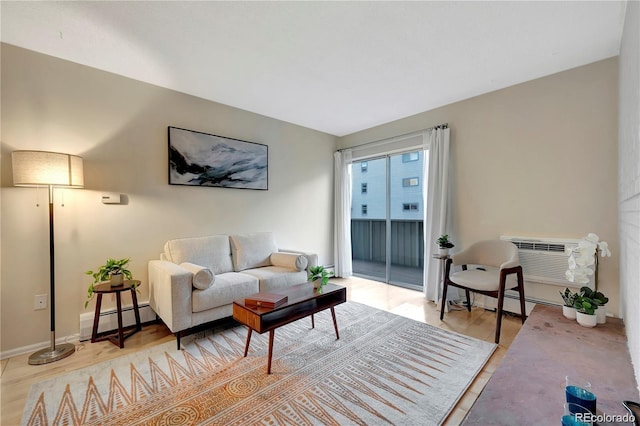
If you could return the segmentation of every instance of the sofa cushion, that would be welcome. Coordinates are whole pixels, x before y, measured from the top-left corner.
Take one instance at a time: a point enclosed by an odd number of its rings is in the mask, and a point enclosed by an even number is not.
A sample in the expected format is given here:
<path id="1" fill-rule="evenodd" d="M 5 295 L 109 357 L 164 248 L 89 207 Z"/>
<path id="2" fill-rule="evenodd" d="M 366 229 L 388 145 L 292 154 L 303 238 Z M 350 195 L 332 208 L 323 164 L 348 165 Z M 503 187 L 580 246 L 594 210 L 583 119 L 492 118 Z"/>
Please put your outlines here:
<path id="1" fill-rule="evenodd" d="M 308 261 L 307 257 L 300 254 L 278 252 L 280 253 L 272 253 L 270 257 L 271 264 L 274 266 L 279 266 L 298 271 L 302 271 L 307 267 Z"/>
<path id="2" fill-rule="evenodd" d="M 192 293 L 192 312 L 200 312 L 225 305 L 230 304 L 234 301 L 259 292 L 259 284 L 257 278 L 247 274 L 231 272 L 217 275 L 215 285 L 205 290 L 194 289 Z"/>
<path id="3" fill-rule="evenodd" d="M 267 266 L 271 266 L 270 258 L 271 254 L 278 251 L 273 233 L 269 232 L 230 235 L 230 240 L 234 271 L 239 272 L 247 269 Z"/>
<path id="4" fill-rule="evenodd" d="M 193 274 L 192 280 L 192 284 L 194 288 L 203 290 L 209 288 L 214 283 L 215 277 L 212 271 L 208 268 L 198 265 L 191 263 L 185 262 L 180 264 L 181 267 L 187 270 Z"/>
<path id="5" fill-rule="evenodd" d="M 195 264 L 208 268 L 216 275 L 233 271 L 233 267 L 231 259 L 231 251 L 228 235 L 212 235 L 214 236 L 197 237 L 169 240 L 164 247 L 164 252 L 166 259 L 174 263 L 179 264 L 186 262 Z"/>
<path id="6" fill-rule="evenodd" d="M 295 271 L 291 269 L 277 266 L 269 266 L 258 268 L 245 270 L 242 274 L 247 274 L 256 277 L 259 281 L 260 286 L 259 289 L 260 292 L 267 292 L 289 287 L 296 284 L 300 284 L 307 281 L 307 275 L 305 271 Z"/>

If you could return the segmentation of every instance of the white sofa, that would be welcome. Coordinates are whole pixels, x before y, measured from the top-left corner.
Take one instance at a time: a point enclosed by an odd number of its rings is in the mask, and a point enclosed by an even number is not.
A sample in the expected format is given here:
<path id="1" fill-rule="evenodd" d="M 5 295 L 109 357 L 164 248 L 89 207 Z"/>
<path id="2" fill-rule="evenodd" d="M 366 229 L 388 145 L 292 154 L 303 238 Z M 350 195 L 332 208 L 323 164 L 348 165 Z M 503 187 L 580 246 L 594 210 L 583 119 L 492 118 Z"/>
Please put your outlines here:
<path id="1" fill-rule="evenodd" d="M 150 306 L 176 336 L 179 350 L 181 335 L 194 327 L 227 317 L 232 316 L 232 302 L 258 292 L 267 292 L 306 282 L 309 267 L 317 265 L 317 254 L 278 249 L 272 232 L 261 232 L 252 234 L 217 235 L 169 240 L 165 245 L 159 260 L 149 261 Z"/>

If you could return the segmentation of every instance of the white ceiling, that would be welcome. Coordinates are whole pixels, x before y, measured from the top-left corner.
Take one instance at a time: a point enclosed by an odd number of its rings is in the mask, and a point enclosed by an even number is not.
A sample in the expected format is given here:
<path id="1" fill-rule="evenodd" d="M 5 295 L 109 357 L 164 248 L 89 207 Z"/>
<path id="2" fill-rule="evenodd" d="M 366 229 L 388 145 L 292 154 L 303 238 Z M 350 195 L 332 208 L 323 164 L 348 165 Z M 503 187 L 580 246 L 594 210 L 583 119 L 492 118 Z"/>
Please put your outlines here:
<path id="1" fill-rule="evenodd" d="M 1 1 L 1 38 L 4 42 L 321 131 L 340 136 L 519 83 L 617 55 L 619 51 L 626 6 L 625 1 L 443 2 L 226 2 L 190 1 L 160 2 L 17 2 Z"/>

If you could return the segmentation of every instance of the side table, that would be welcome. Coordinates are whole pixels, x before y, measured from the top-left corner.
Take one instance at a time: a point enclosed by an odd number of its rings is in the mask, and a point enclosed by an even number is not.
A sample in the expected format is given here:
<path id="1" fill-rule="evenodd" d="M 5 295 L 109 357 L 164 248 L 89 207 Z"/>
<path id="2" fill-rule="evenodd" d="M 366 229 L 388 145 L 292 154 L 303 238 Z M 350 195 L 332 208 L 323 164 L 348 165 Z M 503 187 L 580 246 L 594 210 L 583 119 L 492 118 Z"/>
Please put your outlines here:
<path id="1" fill-rule="evenodd" d="M 137 332 L 141 330 L 141 323 L 138 304 L 136 294 L 136 288 L 142 283 L 138 280 L 125 280 L 121 285 L 113 286 L 108 282 L 94 286 L 94 291 L 97 295 L 97 299 L 94 318 L 91 343 L 105 340 L 109 340 L 120 348 L 124 348 L 124 340 Z M 105 294 L 116 294 L 117 308 L 118 329 L 116 333 L 107 332 L 99 336 L 97 331 L 99 322 L 102 297 Z M 123 328 L 121 294 L 123 291 L 130 291 L 132 299 L 136 323 L 134 326 Z"/>
<path id="2" fill-rule="evenodd" d="M 450 258 L 450 255 L 436 254 L 432 254 L 432 258 L 437 259 L 440 261 L 441 277 L 442 283 L 445 280 L 446 268 L 445 269 L 446 260 Z M 445 312 L 448 313 L 449 311 L 449 304 L 448 304 L 440 298 L 439 300 L 438 298 L 437 308 L 439 312 L 441 304 L 441 303 L 445 303 Z"/>

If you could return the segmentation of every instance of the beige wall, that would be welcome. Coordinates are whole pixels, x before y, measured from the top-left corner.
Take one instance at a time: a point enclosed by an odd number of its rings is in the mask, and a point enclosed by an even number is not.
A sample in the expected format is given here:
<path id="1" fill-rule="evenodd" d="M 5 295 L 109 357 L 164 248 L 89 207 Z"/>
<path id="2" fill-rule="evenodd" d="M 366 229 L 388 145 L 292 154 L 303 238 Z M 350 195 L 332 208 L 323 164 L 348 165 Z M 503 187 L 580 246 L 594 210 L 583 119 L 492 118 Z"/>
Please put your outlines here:
<path id="1" fill-rule="evenodd" d="M 11 187 L 10 152 L 17 149 L 57 150 L 84 156 L 86 189 L 58 191 L 56 197 L 64 196 L 65 208 L 56 203 L 57 329 L 58 337 L 76 334 L 88 279 L 83 272 L 102 263 L 106 257 L 132 257 L 133 274 L 145 281 L 147 260 L 155 258 L 168 238 L 216 233 L 275 230 L 281 246 L 317 251 L 322 263 L 332 263 L 332 153 L 336 146 L 335 137 L 7 45 L 2 45 L 2 180 L 1 348 L 2 352 L 48 340 L 48 311 L 33 311 L 33 295 L 48 292 L 46 191 Z M 607 311 L 619 315 L 617 200 L 617 58 L 613 58 L 440 108 L 340 138 L 336 144 L 341 148 L 403 134 L 447 122 L 452 130 L 452 164 L 454 176 L 453 233 L 460 247 L 478 239 L 512 235 L 578 238 L 593 231 L 611 244 L 614 255 L 601 263 L 601 287 L 611 298 Z M 167 186 L 167 125 L 182 127 L 262 143 L 269 145 L 269 191 L 259 191 Z M 101 205 L 101 192 L 115 192 L 127 195 L 127 205 Z M 558 289 L 551 286 L 528 287 L 529 295 L 554 299 Z M 141 300 L 146 300 L 147 288 L 143 286 Z"/>
<path id="2" fill-rule="evenodd" d="M 49 340 L 49 310 L 33 311 L 34 294 L 48 293 L 47 190 L 12 187 L 10 152 L 19 149 L 53 150 L 80 155 L 85 159 L 85 190 L 56 190 L 57 201 L 64 197 L 64 207 L 56 202 L 56 291 L 57 337 L 77 335 L 89 279 L 83 271 L 97 267 L 109 257 L 132 257 L 131 272 L 144 282 L 139 300 L 147 300 L 147 261 L 157 257 L 166 239 L 220 233 L 275 231 L 280 247 L 302 249 L 317 252 L 322 263 L 332 263 L 332 153 L 335 149 L 336 137 L 269 118 L 3 44 L 2 49 L 2 76 L 1 303 L 1 350 L 5 352 Z M 269 148 L 269 191 L 171 186 L 167 184 L 167 129 L 170 125 L 266 144 Z M 100 200 L 103 192 L 124 193 L 129 202 L 124 205 L 103 205 Z"/>
<path id="3" fill-rule="evenodd" d="M 452 202 L 453 216 L 452 233 L 460 248 L 477 240 L 495 238 L 504 235 L 579 238 L 593 231 L 612 246 L 613 256 L 601 262 L 600 288 L 612 299 L 607 306 L 608 312 L 619 315 L 619 296 L 618 273 L 619 251 L 617 217 L 617 57 L 595 63 L 466 100 L 340 138 L 337 145 L 343 148 L 424 129 L 442 123 L 448 123 L 451 130 L 453 197 Z M 528 296 L 561 301 L 557 286 L 527 285 Z"/>
<path id="4" fill-rule="evenodd" d="M 635 370 L 636 381 L 640 392 L 640 270 L 638 263 L 640 256 L 640 85 L 640 2 L 628 2 L 620 54 L 620 99 L 619 130 L 620 162 L 619 186 L 620 234 L 621 258 L 620 262 L 621 306 L 625 321 L 630 353 Z"/>

